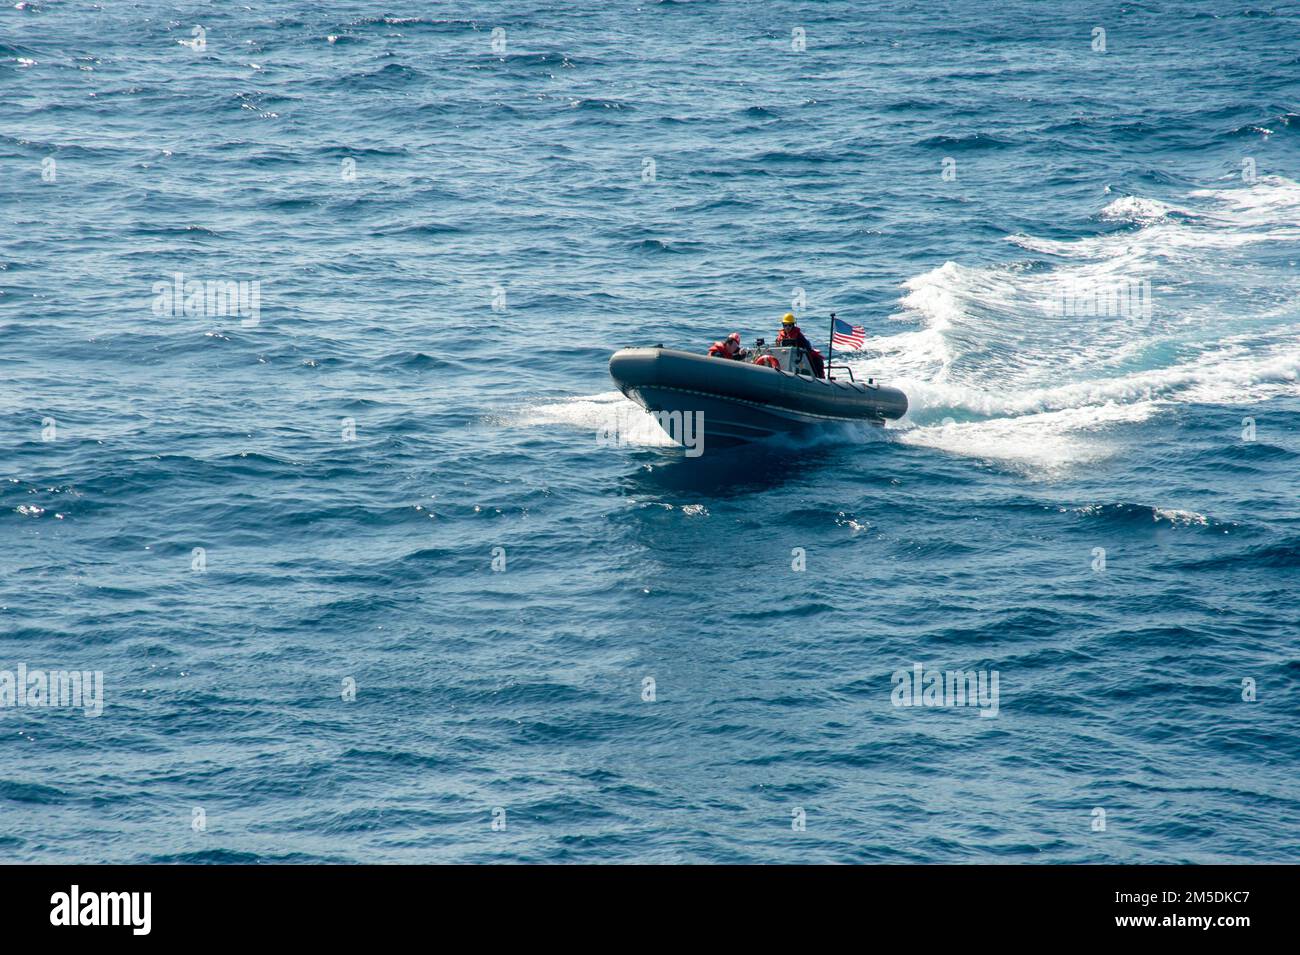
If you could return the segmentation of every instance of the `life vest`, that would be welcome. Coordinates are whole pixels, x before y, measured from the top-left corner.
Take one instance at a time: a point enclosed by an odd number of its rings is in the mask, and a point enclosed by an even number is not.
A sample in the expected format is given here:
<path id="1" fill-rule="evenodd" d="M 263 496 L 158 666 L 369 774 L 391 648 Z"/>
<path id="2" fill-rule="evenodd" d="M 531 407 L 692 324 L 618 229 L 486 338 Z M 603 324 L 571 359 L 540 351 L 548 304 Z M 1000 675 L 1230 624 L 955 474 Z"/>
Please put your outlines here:
<path id="1" fill-rule="evenodd" d="M 810 357 L 815 356 L 817 360 L 822 357 L 819 351 L 813 347 L 797 326 L 782 327 L 777 336 L 776 345 L 792 345 L 804 349 Z"/>
<path id="2" fill-rule="evenodd" d="M 711 356 L 733 359 L 737 358 L 741 349 L 739 345 L 732 339 L 716 342 L 708 349 L 708 355 Z"/>

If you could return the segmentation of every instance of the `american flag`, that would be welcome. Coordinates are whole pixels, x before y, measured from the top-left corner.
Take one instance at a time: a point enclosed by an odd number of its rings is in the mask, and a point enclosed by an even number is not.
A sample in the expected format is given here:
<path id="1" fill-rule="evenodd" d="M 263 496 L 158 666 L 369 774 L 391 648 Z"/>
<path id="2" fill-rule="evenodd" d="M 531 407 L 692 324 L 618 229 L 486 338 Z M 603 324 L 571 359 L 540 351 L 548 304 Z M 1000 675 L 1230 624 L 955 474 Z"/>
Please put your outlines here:
<path id="1" fill-rule="evenodd" d="M 856 350 L 862 349 L 865 341 L 865 327 L 853 325 L 837 318 L 833 320 L 832 342 L 834 346 Z"/>

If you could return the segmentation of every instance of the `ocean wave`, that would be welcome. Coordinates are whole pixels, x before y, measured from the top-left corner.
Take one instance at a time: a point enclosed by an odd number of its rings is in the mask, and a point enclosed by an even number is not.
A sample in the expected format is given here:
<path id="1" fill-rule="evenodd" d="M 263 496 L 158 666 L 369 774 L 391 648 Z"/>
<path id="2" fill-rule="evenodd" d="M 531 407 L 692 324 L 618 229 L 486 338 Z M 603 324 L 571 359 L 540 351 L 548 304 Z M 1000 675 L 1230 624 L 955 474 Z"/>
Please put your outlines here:
<path id="1" fill-rule="evenodd" d="M 594 442 L 598 434 L 614 434 L 624 444 L 649 447 L 675 447 L 675 443 L 652 416 L 617 390 L 590 396 L 577 397 L 535 405 L 504 420 L 517 427 L 537 427 L 557 424 L 589 432 Z"/>
<path id="2" fill-rule="evenodd" d="M 1147 224 L 1165 219 L 1176 210 L 1172 205 L 1161 201 L 1137 196 L 1124 196 L 1113 201 L 1100 211 L 1099 217 L 1108 220 Z"/>
<path id="3" fill-rule="evenodd" d="M 916 144 L 922 148 L 930 148 L 954 151 L 967 151 L 1005 148 L 1013 145 L 1011 141 L 986 133 L 973 133 L 964 135 L 956 135 L 944 134 L 933 136 L 920 141 Z"/>
<path id="4" fill-rule="evenodd" d="M 1110 446 L 1086 435 L 1117 425 L 1143 422 L 1155 412 L 1154 403 L 1143 402 L 1132 404 L 1107 404 L 1032 413 L 986 420 L 911 427 L 900 430 L 898 440 L 904 443 L 936 449 L 966 457 L 985 459 L 1018 467 L 1032 473 L 1052 476 L 1063 469 L 1104 458 L 1112 452 Z"/>
<path id="5" fill-rule="evenodd" d="M 1222 532 L 1235 530 L 1240 526 L 1235 522 L 1215 520 L 1204 514 L 1190 509 L 1120 502 L 1082 505 L 1061 510 L 1088 520 L 1137 529 L 1163 523 L 1173 527 L 1201 527 Z"/>
<path id="6" fill-rule="evenodd" d="M 1024 249 L 1050 254 L 1051 261 L 976 267 L 951 262 L 907 280 L 895 321 L 912 324 L 914 329 L 870 338 L 862 355 L 848 359 L 858 370 L 894 381 L 909 395 L 911 406 L 903 424 L 916 426 L 899 440 L 963 454 L 1052 469 L 1092 459 L 1105 441 L 1080 434 L 1117 424 L 1142 421 L 1168 407 L 1191 404 L 1246 404 L 1300 393 L 1300 348 L 1294 341 L 1300 308 L 1268 298 L 1263 306 L 1228 323 L 1201 304 L 1196 312 L 1162 315 L 1155 307 L 1160 292 L 1175 297 L 1181 284 L 1222 273 L 1220 252 L 1261 240 L 1300 241 L 1300 184 L 1275 175 L 1238 187 L 1194 190 L 1183 204 L 1136 196 L 1119 197 L 1100 210 L 1099 219 L 1129 223 L 1135 231 L 1053 240 L 1011 236 Z M 1113 287 L 1116 283 L 1145 292 L 1147 309 L 1064 316 L 1061 295 L 1072 290 Z M 1251 296 L 1230 302 L 1239 312 Z"/>
<path id="7" fill-rule="evenodd" d="M 1284 861 L 1300 830 L 1296 788 L 1294 606 L 1300 343 L 1294 17 L 1196 18 L 1172 4 L 1129 4 L 1109 55 L 1090 52 L 1086 22 L 1043 44 L 1043 24 L 959 0 L 939 18 L 887 7 L 869 24 L 848 4 L 753 6 L 729 3 L 334 10 L 303 2 L 211 13 L 206 52 L 178 45 L 195 25 L 174 10 L 143 24 L 134 5 L 40 2 L 41 12 L 7 10 L 0 52 L 8 106 L 0 196 L 12 220 L 1 250 L 0 618 L 10 670 L 20 665 L 103 670 L 107 717 L 4 708 L 3 851 L 16 862 L 915 861 Z M 607 376 L 613 348 L 659 342 L 699 353 L 730 330 L 771 337 L 784 311 L 792 308 L 820 346 L 831 309 L 869 330 L 868 348 L 848 362 L 909 392 L 910 415 L 884 428 L 845 424 L 690 459 Z M 1002 670 L 1001 716 L 891 706 L 890 672 L 914 665 Z M 148 288 L 171 273 L 263 281 L 262 321 L 151 315 Z M 1150 281 L 1151 314 L 1062 313 L 1062 289 Z M 1088 809 L 1110 800 L 1119 838 L 1087 838 Z M 1153 38 L 1199 68 L 1149 70 Z M 804 837 L 789 837 L 790 806 L 809 807 Z M 1259 703 L 1240 700 L 1245 676 L 1259 681 Z M 207 834 L 190 829 L 194 806 L 207 806 Z M 960 156 L 957 180 L 942 179 L 944 155 Z M 488 825 L 496 805 L 510 812 L 506 833 Z M 807 51 L 790 49 L 793 26 L 807 27 Z"/>

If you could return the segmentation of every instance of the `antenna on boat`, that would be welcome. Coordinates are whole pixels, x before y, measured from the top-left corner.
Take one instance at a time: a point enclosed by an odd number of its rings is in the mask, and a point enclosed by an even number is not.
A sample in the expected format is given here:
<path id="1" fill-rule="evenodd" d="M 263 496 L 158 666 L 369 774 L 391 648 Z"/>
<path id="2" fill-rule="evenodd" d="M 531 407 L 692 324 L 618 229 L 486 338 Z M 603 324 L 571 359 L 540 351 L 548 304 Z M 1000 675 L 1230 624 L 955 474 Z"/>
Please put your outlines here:
<path id="1" fill-rule="evenodd" d="M 833 345 L 834 331 L 836 317 L 836 313 L 830 312 L 830 333 L 826 366 L 826 376 L 828 381 L 834 380 L 832 372 Z"/>

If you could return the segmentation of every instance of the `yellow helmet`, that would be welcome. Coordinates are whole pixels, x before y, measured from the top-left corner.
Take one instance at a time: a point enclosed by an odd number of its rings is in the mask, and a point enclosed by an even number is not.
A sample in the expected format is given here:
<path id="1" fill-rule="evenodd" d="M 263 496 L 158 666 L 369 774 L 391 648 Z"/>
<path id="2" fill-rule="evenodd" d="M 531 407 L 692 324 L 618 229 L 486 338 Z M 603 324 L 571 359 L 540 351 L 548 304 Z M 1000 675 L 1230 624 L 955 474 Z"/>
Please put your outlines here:
<path id="1" fill-rule="evenodd" d="M 796 322 L 795 316 L 791 313 L 786 313 L 781 320 L 783 325 L 794 325 Z"/>

